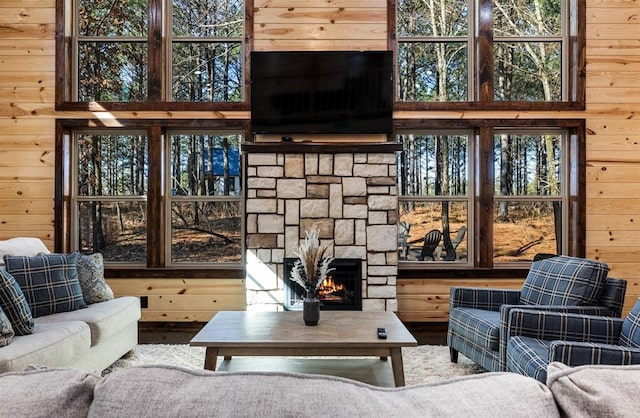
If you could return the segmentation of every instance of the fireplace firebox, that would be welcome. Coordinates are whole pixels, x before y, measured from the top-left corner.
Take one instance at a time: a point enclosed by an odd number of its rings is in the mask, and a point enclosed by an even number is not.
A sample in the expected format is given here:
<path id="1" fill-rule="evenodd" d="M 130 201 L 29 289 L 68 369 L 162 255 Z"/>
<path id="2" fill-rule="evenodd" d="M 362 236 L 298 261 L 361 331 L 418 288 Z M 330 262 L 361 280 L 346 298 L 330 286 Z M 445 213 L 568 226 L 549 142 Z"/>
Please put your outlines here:
<path id="1" fill-rule="evenodd" d="M 334 269 L 323 283 L 317 294 L 321 304 L 321 310 L 362 310 L 362 277 L 361 268 L 362 260 L 350 258 L 335 258 L 329 266 Z M 285 310 L 302 310 L 302 302 L 305 295 L 305 290 L 297 283 L 291 280 L 290 275 L 297 258 L 284 258 L 284 281 L 285 301 L 284 306 Z"/>

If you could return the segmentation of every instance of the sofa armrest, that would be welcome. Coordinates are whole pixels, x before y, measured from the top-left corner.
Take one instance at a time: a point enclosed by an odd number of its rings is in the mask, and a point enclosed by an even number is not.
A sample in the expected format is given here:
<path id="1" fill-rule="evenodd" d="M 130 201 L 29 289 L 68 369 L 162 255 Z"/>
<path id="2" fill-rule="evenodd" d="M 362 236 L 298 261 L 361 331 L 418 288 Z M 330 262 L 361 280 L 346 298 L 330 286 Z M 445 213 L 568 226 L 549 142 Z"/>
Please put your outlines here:
<path id="1" fill-rule="evenodd" d="M 548 341 L 557 340 L 597 342 L 601 343 L 614 344 L 618 342 L 620 333 L 624 320 L 619 318 L 585 315 L 572 313 L 543 311 L 537 310 L 514 308 L 509 311 L 505 332 L 505 341 L 512 336 L 525 336 Z"/>
<path id="2" fill-rule="evenodd" d="M 450 309 L 458 307 L 466 307 L 494 311 L 499 311 L 501 305 L 508 304 L 517 304 L 520 297 L 520 290 L 506 289 L 477 288 L 469 287 L 461 287 L 453 286 L 450 291 Z"/>
<path id="3" fill-rule="evenodd" d="M 608 344 L 588 342 L 558 341 L 552 341 L 550 345 L 549 362 L 558 361 L 570 366 L 577 366 L 591 364 L 626 365 L 635 364 L 640 364 L 640 349 Z"/>

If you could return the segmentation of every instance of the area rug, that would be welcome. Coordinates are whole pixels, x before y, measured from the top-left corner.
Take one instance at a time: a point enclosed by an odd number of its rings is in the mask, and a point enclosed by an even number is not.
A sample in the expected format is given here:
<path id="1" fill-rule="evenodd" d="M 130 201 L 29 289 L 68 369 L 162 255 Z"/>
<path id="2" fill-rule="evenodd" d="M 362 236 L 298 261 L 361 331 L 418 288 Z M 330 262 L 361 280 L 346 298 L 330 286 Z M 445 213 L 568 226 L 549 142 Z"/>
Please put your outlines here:
<path id="1" fill-rule="evenodd" d="M 449 351 L 447 346 L 433 345 L 422 345 L 416 347 L 402 348 L 405 377 L 405 381 L 407 385 L 423 383 L 433 383 L 457 377 L 471 374 L 482 373 L 483 369 L 462 355 L 459 355 L 458 363 L 451 363 L 449 357 Z M 119 360 L 102 373 L 106 374 L 118 369 L 139 365 L 158 364 L 172 365 L 195 369 L 202 369 L 204 364 L 205 347 L 192 347 L 186 344 L 171 345 L 165 344 L 139 344 L 133 353 Z M 222 358 L 217 359 L 221 362 Z"/>

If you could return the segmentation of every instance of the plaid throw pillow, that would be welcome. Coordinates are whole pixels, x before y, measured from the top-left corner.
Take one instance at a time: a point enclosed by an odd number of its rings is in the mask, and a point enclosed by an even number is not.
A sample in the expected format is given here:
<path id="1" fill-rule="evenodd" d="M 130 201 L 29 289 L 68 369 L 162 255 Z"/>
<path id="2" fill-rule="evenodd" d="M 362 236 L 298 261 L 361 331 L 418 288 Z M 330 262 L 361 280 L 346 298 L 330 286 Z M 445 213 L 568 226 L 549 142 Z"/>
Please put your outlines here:
<path id="1" fill-rule="evenodd" d="M 0 347 L 6 346 L 10 343 L 14 336 L 14 331 L 8 318 L 2 309 L 0 307 Z"/>
<path id="2" fill-rule="evenodd" d="M 602 293 L 608 272 L 608 266 L 598 261 L 561 255 L 556 257 L 541 260 L 533 263 L 521 291 L 521 304 L 536 305 L 592 305 L 598 301 Z"/>
<path id="3" fill-rule="evenodd" d="M 105 280 L 104 273 L 103 256 L 99 253 L 95 253 L 90 255 L 79 255 L 77 262 L 77 266 L 78 276 L 84 299 L 87 304 L 91 304 L 111 300 L 115 298 L 112 290 Z"/>
<path id="4" fill-rule="evenodd" d="M 623 323 L 620 338 L 620 345 L 628 347 L 640 348 L 640 299 L 632 309 Z"/>
<path id="5" fill-rule="evenodd" d="M 37 255 L 32 257 L 12 256 L 5 256 L 5 262 L 7 271 L 12 274 L 22 290 L 35 317 L 43 316 L 61 312 L 66 312 L 86 307 L 79 282 L 76 266 L 78 253 L 66 254 Z"/>
<path id="6" fill-rule="evenodd" d="M 21 289 L 13 276 L 3 269 L 0 269 L 0 307 L 7 316 L 16 335 L 27 335 L 33 333 L 34 326 L 34 322 L 30 308 Z"/>

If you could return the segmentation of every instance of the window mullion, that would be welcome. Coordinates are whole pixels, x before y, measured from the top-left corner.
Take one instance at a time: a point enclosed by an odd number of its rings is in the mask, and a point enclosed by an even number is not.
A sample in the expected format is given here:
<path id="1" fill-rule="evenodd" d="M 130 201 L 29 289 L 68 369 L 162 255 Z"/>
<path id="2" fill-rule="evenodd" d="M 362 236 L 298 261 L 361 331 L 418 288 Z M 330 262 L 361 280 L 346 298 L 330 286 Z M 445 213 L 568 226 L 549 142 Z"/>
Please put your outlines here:
<path id="1" fill-rule="evenodd" d="M 162 43 L 163 25 L 163 4 L 164 0 L 148 0 L 148 22 L 149 26 L 148 31 L 148 56 L 149 60 L 148 65 L 148 100 L 151 102 L 159 102 L 163 101 L 162 93 L 163 79 L 163 47 Z"/>
<path id="2" fill-rule="evenodd" d="M 149 152 L 149 172 L 147 202 L 148 219 L 147 228 L 147 267 L 152 268 L 165 267 L 165 229 L 167 228 L 165 211 L 163 186 L 164 182 L 163 173 L 166 169 L 163 167 L 165 160 L 163 151 L 163 135 L 162 128 L 156 125 L 151 127 L 149 131 L 148 154 Z"/>
<path id="3" fill-rule="evenodd" d="M 474 264 L 476 267 L 489 268 L 493 268 L 493 229 L 494 167 L 494 150 L 493 127 L 481 127 L 478 131 L 478 137 L 476 151 L 476 160 L 474 181 L 476 185 L 475 191 L 476 195 L 474 212 L 476 232 L 474 236 L 474 256 L 475 254 Z"/>
<path id="4" fill-rule="evenodd" d="M 477 17 L 478 26 L 477 31 L 477 52 L 476 54 L 478 67 L 477 70 L 478 78 L 478 100 L 483 103 L 492 102 L 494 93 L 494 71 L 493 48 L 493 4 L 494 0 L 479 0 L 478 4 L 479 10 Z"/>

